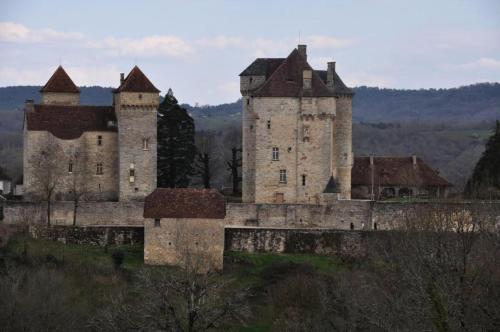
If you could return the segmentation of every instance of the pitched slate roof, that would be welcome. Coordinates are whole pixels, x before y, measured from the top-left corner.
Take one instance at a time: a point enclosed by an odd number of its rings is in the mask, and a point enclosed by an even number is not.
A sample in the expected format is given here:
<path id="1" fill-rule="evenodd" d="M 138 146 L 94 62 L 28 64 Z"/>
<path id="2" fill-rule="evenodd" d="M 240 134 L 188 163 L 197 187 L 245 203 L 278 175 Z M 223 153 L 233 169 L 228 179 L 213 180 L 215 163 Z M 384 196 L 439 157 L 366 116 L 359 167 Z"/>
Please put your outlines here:
<path id="1" fill-rule="evenodd" d="M 51 77 L 45 85 L 41 88 L 40 92 L 60 92 L 79 93 L 80 91 L 63 68 L 62 66 L 59 66 Z"/>
<path id="2" fill-rule="evenodd" d="M 412 156 L 408 157 L 374 157 L 374 184 L 377 186 L 415 186 L 419 187 L 432 186 L 452 186 L 449 182 L 440 176 L 438 172 L 427 165 L 418 157 L 416 161 L 416 166 L 414 166 Z M 355 157 L 351 175 L 351 181 L 352 185 L 362 185 L 371 186 L 371 179 L 370 156 L 362 157 Z"/>
<path id="3" fill-rule="evenodd" d="M 158 93 L 160 92 L 139 68 L 138 66 L 134 66 L 134 67 L 121 84 L 118 88 L 113 91 L 117 92 L 147 92 Z"/>
<path id="4" fill-rule="evenodd" d="M 334 85 L 334 92 L 338 94 L 346 94 L 353 95 L 354 93 L 352 90 L 345 85 L 337 73 L 338 72 L 334 72 L 334 81 L 333 79 Z M 327 83 L 327 71 L 325 70 L 315 70 L 315 71 L 320 77 L 325 84 Z"/>
<path id="5" fill-rule="evenodd" d="M 251 96 L 260 97 L 297 97 L 301 96 L 314 97 L 334 97 L 335 95 L 324 83 L 316 72 L 314 72 L 303 56 L 302 57 L 296 48 L 291 53 L 270 76 L 264 84 L 253 92 Z M 302 76 L 304 70 L 312 70 L 312 90 L 303 90 L 303 81 Z"/>
<path id="6" fill-rule="evenodd" d="M 258 58 L 253 62 L 238 76 L 265 76 L 267 80 L 267 78 L 284 62 L 285 58 Z"/>
<path id="7" fill-rule="evenodd" d="M 219 192 L 213 189 L 177 188 L 158 188 L 145 198 L 144 213 L 144 218 L 193 218 L 216 219 L 221 219 L 225 218 L 226 211 L 225 206 L 225 199 Z"/>
<path id="8" fill-rule="evenodd" d="M 73 106 L 49 105 L 34 105 L 34 111 L 26 112 L 26 120 L 27 130 L 32 131 L 47 131 L 61 139 L 75 139 L 81 136 L 84 132 L 93 131 L 117 131 L 114 107 L 110 106 L 87 106 L 83 105 Z"/>

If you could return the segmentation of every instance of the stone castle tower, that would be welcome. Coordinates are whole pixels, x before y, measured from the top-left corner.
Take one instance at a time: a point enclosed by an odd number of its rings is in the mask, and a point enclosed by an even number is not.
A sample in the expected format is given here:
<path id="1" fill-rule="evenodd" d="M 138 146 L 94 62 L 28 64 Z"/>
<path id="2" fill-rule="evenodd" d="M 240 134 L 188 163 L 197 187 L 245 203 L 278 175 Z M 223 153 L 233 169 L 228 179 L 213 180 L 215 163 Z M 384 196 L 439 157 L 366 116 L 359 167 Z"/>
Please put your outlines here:
<path id="1" fill-rule="evenodd" d="M 41 104 L 34 104 L 32 100 L 26 101 L 24 129 L 24 150 L 23 159 L 25 200 L 42 199 L 48 186 L 54 186 L 54 200 L 73 200 L 76 194 L 81 195 L 81 200 L 113 201 L 142 200 L 156 188 L 156 113 L 159 103 L 159 91 L 136 65 L 126 77 L 121 74 L 119 87 L 113 91 L 113 106 L 80 105 L 80 90 L 60 65 L 41 91 Z"/>
<path id="2" fill-rule="evenodd" d="M 119 158 L 118 162 L 119 176 L 119 200 L 125 200 L 143 198 L 148 195 L 156 188 L 157 162 L 157 111 L 159 104 L 159 91 L 142 72 L 136 65 L 125 79 L 122 74 L 120 87 L 114 91 L 114 103 L 118 126 L 118 152 Z"/>
<path id="3" fill-rule="evenodd" d="M 353 92 L 345 86 L 335 70 L 335 62 L 329 62 L 326 71 L 313 70 L 307 61 L 306 45 L 300 45 L 286 58 L 258 58 L 240 74 L 240 89 L 243 96 L 242 126 L 243 138 L 243 161 L 242 178 L 243 202 L 252 203 L 304 203 L 317 204 L 332 198 L 350 199 L 352 157 L 352 102 Z"/>

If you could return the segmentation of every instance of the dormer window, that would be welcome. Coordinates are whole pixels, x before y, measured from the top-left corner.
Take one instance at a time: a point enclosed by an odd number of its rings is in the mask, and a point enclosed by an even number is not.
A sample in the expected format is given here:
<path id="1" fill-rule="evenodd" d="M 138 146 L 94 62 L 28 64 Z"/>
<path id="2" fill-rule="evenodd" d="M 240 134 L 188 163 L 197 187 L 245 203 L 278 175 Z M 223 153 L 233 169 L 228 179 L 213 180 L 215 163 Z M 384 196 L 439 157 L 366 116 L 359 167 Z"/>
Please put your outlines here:
<path id="1" fill-rule="evenodd" d="M 304 70 L 303 73 L 303 88 L 306 89 L 311 89 L 312 87 L 312 70 Z"/>

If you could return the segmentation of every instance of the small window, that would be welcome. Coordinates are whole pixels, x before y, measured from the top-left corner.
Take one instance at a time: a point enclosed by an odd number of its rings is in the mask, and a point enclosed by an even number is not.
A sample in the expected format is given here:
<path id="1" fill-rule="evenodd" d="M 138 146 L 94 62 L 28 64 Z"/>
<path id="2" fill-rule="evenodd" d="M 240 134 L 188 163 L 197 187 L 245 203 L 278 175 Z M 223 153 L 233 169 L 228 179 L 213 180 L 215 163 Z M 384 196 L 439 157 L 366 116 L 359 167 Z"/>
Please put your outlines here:
<path id="1" fill-rule="evenodd" d="M 253 81 L 253 77 L 250 77 L 249 80 L 250 85 Z"/>
<path id="2" fill-rule="evenodd" d="M 97 137 L 97 145 L 100 146 L 102 145 L 102 136 L 100 135 L 98 136 Z"/>
<path id="3" fill-rule="evenodd" d="M 267 129 L 271 129 L 271 120 L 268 120 L 267 123 Z"/>
<path id="4" fill-rule="evenodd" d="M 283 169 L 279 171 L 279 182 L 282 183 L 287 183 L 287 174 L 286 170 Z"/>
<path id="5" fill-rule="evenodd" d="M 160 219 L 154 219 L 154 227 L 161 227 L 161 224 Z"/>
<path id="6" fill-rule="evenodd" d="M 96 168 L 96 174 L 98 175 L 102 175 L 103 173 L 103 164 L 101 163 L 97 163 Z"/>
<path id="7" fill-rule="evenodd" d="M 132 164 L 130 164 L 129 175 L 129 181 L 130 183 L 134 183 L 135 181 L 135 166 L 132 162 Z"/>
<path id="8" fill-rule="evenodd" d="M 247 99 L 246 102 L 247 105 L 251 104 L 250 103 L 250 99 Z"/>
<path id="9" fill-rule="evenodd" d="M 277 147 L 273 147 L 272 150 L 272 160 L 274 161 L 278 161 L 279 159 L 279 148 Z"/>
<path id="10" fill-rule="evenodd" d="M 143 138 L 142 142 L 142 146 L 143 150 L 149 150 L 149 138 Z"/>
<path id="11" fill-rule="evenodd" d="M 306 184 L 306 175 L 302 175 L 302 186 L 305 186 Z"/>
<path id="12" fill-rule="evenodd" d="M 68 165 L 68 173 L 72 173 L 73 171 L 73 163 L 71 160 Z"/>
<path id="13" fill-rule="evenodd" d="M 143 98 L 142 94 L 139 94 L 138 96 L 139 100 L 142 100 L 142 96 Z"/>

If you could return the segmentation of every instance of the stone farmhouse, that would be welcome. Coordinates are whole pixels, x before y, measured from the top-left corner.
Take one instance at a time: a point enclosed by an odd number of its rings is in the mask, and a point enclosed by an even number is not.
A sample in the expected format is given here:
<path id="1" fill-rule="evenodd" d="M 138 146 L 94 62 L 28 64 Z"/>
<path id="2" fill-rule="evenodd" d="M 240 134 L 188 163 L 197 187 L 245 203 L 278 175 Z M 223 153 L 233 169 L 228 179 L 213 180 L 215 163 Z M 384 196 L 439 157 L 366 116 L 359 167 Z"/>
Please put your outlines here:
<path id="1" fill-rule="evenodd" d="M 156 113 L 159 103 L 159 91 L 136 65 L 126 77 L 121 74 L 119 87 L 113 91 L 113 106 L 80 105 L 80 90 L 60 65 L 41 91 L 41 104 L 34 104 L 32 100 L 26 101 L 24 127 L 24 200 L 36 200 L 44 196 L 49 189 L 54 188 L 56 200 L 71 200 L 76 195 L 81 196 L 82 200 L 103 201 L 115 201 L 142 200 L 156 188 Z"/>
<path id="2" fill-rule="evenodd" d="M 243 98 L 242 125 L 243 138 L 242 155 L 242 198 L 244 203 L 288 203 L 319 204 L 334 196 L 343 199 L 351 199 L 351 170 L 353 161 L 352 146 L 352 90 L 345 86 L 335 69 L 335 62 L 329 62 L 326 70 L 314 70 L 307 61 L 306 45 L 298 45 L 287 58 L 258 58 L 240 74 L 240 88 Z"/>
<path id="3" fill-rule="evenodd" d="M 446 198 L 448 194 L 448 190 L 452 185 L 435 170 L 430 167 L 420 158 L 416 156 L 402 157 L 359 156 L 354 158 L 354 165 L 352 171 L 352 198 L 378 200 L 382 198 L 417 196 L 421 196 L 441 198 Z"/>

